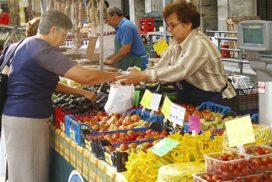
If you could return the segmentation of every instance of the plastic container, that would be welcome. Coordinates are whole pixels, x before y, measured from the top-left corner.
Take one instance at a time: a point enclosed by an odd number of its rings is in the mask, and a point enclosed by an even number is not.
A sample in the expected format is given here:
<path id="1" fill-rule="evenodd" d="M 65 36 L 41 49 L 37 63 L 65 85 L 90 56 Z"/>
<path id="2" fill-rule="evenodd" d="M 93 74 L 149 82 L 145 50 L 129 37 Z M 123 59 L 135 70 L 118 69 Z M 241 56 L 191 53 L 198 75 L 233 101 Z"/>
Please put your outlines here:
<path id="1" fill-rule="evenodd" d="M 264 172 L 263 178 L 264 180 L 264 182 L 271 182 L 272 180 L 272 171 L 268 171 Z"/>
<path id="2" fill-rule="evenodd" d="M 249 157 L 249 167 L 251 172 L 253 173 L 257 173 L 264 172 L 270 170 L 272 170 L 272 147 L 271 147 L 264 145 L 256 145 L 254 146 L 249 146 L 245 147 L 246 156 Z M 251 153 L 252 151 L 252 154 L 248 154 Z"/>
<path id="3" fill-rule="evenodd" d="M 156 114 L 151 114 L 151 112 L 147 110 L 138 109 L 134 109 L 130 111 L 129 115 L 138 114 L 141 118 L 142 119 L 146 121 L 151 123 L 158 122 L 162 123 L 164 118 L 164 116 Z"/>
<path id="4" fill-rule="evenodd" d="M 86 124 L 82 124 L 75 121 L 73 115 L 68 115 L 66 116 L 65 117 L 65 132 L 66 136 L 71 138 L 72 139 L 78 144 L 80 145 L 84 145 L 84 138 L 82 137 L 83 133 L 83 132 L 82 128 L 84 127 L 90 129 L 90 127 Z"/>
<path id="5" fill-rule="evenodd" d="M 211 102 L 204 102 L 199 106 L 198 105 L 197 110 L 201 111 L 202 110 L 208 109 L 214 112 L 219 112 L 217 113 L 225 114 L 231 111 L 231 108 L 227 106 L 222 105 Z"/>
<path id="6" fill-rule="evenodd" d="M 193 174 L 193 178 L 194 182 L 210 182 L 210 180 L 206 180 L 201 178 L 201 176 L 205 175 L 206 174 L 210 175 L 208 176 L 212 175 L 212 177 L 215 176 L 217 177 L 213 179 L 217 179 L 219 182 L 236 182 L 234 180 L 222 181 L 221 181 L 222 179 L 218 176 L 214 175 L 211 173 L 207 173 L 201 172 L 203 173 L 197 173 Z M 215 182 L 217 181 L 215 180 L 214 180 Z"/>
<path id="7" fill-rule="evenodd" d="M 205 159 L 205 163 L 206 171 L 209 173 L 213 173 L 218 176 L 222 178 L 224 180 L 232 180 L 236 178 L 237 177 L 249 175 L 249 169 L 248 160 L 245 158 L 235 159 L 226 161 L 222 161 L 227 159 L 225 158 L 231 159 L 231 157 L 224 157 L 228 155 L 225 152 L 224 155 L 221 153 L 210 153 L 212 154 L 208 154 L 204 155 Z M 217 159 L 220 157 L 224 159 L 221 160 Z M 236 153 L 231 153 L 236 155 L 238 154 Z"/>
<path id="8" fill-rule="evenodd" d="M 254 174 L 241 177 L 237 177 L 234 181 L 235 182 L 264 182 L 264 174 L 262 173 L 258 173 L 260 174 Z"/>

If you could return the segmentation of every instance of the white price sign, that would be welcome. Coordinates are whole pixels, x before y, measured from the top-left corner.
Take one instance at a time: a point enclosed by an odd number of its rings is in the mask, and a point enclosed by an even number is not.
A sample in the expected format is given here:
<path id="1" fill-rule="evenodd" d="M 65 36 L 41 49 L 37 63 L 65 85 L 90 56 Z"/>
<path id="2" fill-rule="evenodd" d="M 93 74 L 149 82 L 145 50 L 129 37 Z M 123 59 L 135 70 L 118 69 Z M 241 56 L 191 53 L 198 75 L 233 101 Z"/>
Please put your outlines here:
<path id="1" fill-rule="evenodd" d="M 160 103 L 162 95 L 160 94 L 158 94 L 154 93 L 150 104 L 149 109 L 153 110 L 154 111 L 158 111 L 158 110 Z"/>
<path id="2" fill-rule="evenodd" d="M 177 124 L 183 126 L 185 113 L 186 111 L 186 109 L 173 103 L 172 104 L 171 110 L 170 114 L 169 119 L 175 126 Z"/>
<path id="3" fill-rule="evenodd" d="M 141 105 L 146 108 L 149 109 L 150 109 L 154 111 L 158 111 L 158 110 L 160 103 L 162 95 L 160 94 L 153 93 L 148 90 L 146 90 L 141 101 Z"/>
<path id="4" fill-rule="evenodd" d="M 168 97 L 166 97 L 163 104 L 162 108 L 162 112 L 166 118 L 170 121 L 175 125 L 178 125 L 176 124 L 183 126 L 184 118 L 186 110 L 185 108 L 176 104 L 171 102 Z"/>

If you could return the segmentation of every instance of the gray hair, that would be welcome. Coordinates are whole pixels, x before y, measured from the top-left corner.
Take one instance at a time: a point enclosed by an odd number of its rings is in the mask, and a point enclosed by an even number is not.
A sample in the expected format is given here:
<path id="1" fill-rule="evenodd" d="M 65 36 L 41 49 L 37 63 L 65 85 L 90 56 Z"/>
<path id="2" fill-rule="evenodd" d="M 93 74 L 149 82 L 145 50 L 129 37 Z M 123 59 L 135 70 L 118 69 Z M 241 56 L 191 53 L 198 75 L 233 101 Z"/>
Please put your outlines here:
<path id="1" fill-rule="evenodd" d="M 50 31 L 50 29 L 54 26 L 62 28 L 66 30 L 70 30 L 72 27 L 72 23 L 69 17 L 63 13 L 59 11 L 55 10 L 48 10 L 46 13 L 42 14 L 40 21 L 39 28 L 38 27 L 38 32 L 43 35 L 47 35 Z"/>
<path id="2" fill-rule="evenodd" d="M 113 15 L 120 16 L 121 16 L 122 18 L 123 14 L 122 12 L 119 8 L 115 7 L 112 6 L 107 9 L 107 10 L 110 16 L 115 16 Z"/>

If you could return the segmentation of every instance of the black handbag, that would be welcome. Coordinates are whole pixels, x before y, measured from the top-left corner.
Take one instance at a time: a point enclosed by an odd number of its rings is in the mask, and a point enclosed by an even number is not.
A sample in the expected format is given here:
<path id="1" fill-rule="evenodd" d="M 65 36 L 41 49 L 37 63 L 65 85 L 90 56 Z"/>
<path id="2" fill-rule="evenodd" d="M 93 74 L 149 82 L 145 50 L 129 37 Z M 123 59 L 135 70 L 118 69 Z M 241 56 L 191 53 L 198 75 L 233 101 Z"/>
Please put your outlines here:
<path id="1" fill-rule="evenodd" d="M 18 46 L 21 44 L 24 39 L 22 39 L 16 46 L 9 51 L 8 50 L 7 55 L 2 55 L 3 62 L 0 68 L 0 117 L 2 114 L 3 109 L 7 94 L 7 89 L 8 75 L 2 73 L 5 67 L 10 59 L 13 55 Z M 1 63 L 1 59 L 0 61 Z"/>

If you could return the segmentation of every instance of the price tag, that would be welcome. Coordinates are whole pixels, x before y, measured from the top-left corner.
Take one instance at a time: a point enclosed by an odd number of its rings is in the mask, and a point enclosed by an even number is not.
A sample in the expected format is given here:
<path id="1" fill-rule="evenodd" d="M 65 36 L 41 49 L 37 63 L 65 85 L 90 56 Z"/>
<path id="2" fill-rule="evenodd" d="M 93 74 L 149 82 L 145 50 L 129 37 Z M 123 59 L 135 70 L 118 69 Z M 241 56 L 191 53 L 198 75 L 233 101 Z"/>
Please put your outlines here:
<path id="1" fill-rule="evenodd" d="M 234 119 L 230 121 L 225 122 L 227 137 L 228 137 L 229 147 L 232 147 L 255 142 L 255 136 L 254 134 L 252 125 L 251 120 L 249 115 Z"/>
<path id="2" fill-rule="evenodd" d="M 165 155 L 177 146 L 180 142 L 169 138 L 165 138 L 159 142 L 152 147 L 151 150 L 153 153 L 160 157 L 163 157 Z"/>
<path id="3" fill-rule="evenodd" d="M 169 118 L 171 110 L 172 103 L 168 97 L 165 97 L 164 102 L 162 108 L 162 112 L 167 119 Z"/>
<path id="4" fill-rule="evenodd" d="M 160 105 L 161 97 L 162 97 L 161 94 L 152 93 L 148 90 L 146 90 L 141 101 L 141 105 L 144 107 L 148 109 L 150 109 L 154 111 L 158 111 L 159 105 Z"/>
<path id="5" fill-rule="evenodd" d="M 160 94 L 158 94 L 154 93 L 152 99 L 151 103 L 149 107 L 149 109 L 153 110 L 154 111 L 158 111 L 158 110 L 160 103 L 162 95 Z"/>
<path id="6" fill-rule="evenodd" d="M 186 109 L 173 103 L 172 102 L 172 106 L 169 118 L 170 121 L 173 122 L 174 125 L 178 124 L 179 125 L 183 126 L 184 118 L 186 110 Z"/>
<path id="7" fill-rule="evenodd" d="M 189 116 L 189 132 L 196 131 L 194 132 L 199 133 L 200 131 L 200 117 L 198 116 Z"/>
<path id="8" fill-rule="evenodd" d="M 162 108 L 162 112 L 166 118 L 170 121 L 175 125 L 177 124 L 183 126 L 184 118 L 186 110 L 186 109 L 176 104 L 172 103 L 168 97 L 165 97 L 165 99 Z"/>
<path id="9" fill-rule="evenodd" d="M 145 92 L 140 103 L 143 107 L 148 108 L 150 107 L 148 106 L 150 106 L 153 95 L 152 94 L 149 90 L 145 90 Z"/>
<path id="10" fill-rule="evenodd" d="M 153 47 L 157 54 L 160 55 L 165 51 L 168 49 L 168 45 L 166 41 L 163 39 L 157 42 L 157 43 L 153 45 Z"/>

